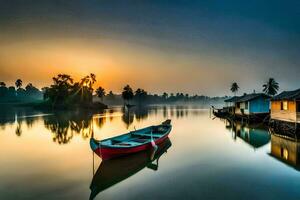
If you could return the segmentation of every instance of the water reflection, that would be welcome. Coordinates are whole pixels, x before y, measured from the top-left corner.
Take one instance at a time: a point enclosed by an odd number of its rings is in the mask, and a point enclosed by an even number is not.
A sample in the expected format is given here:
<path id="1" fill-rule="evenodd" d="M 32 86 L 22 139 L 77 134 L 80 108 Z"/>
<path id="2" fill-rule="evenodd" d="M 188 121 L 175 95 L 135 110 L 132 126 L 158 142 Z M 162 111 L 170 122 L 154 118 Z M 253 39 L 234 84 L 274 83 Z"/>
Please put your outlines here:
<path id="1" fill-rule="evenodd" d="M 225 121 L 226 127 L 226 129 L 230 130 L 233 134 L 233 139 L 235 140 L 238 138 L 242 140 L 248 144 L 255 149 L 263 146 L 269 143 L 270 139 L 270 135 L 268 130 L 266 126 L 259 124 L 254 124 L 256 125 L 242 123 L 238 121 L 227 120 Z"/>
<path id="2" fill-rule="evenodd" d="M 140 171 L 146 167 L 155 171 L 159 169 L 158 168 L 159 158 L 172 146 L 171 142 L 168 137 L 164 142 L 159 145 L 158 149 L 154 152 L 150 151 L 146 151 L 142 152 L 132 155 L 115 159 L 105 161 L 101 163 L 98 169 L 94 175 L 90 187 L 91 192 L 90 199 L 94 199 L 99 193 L 112 186 L 126 179 Z"/>
<path id="3" fill-rule="evenodd" d="M 8 125 L 12 125 L 16 122 L 20 123 L 25 122 L 28 127 L 32 127 L 35 121 L 36 122 L 39 118 L 40 116 L 45 115 L 44 113 L 30 109 L 21 108 L 17 108 L 11 107 L 5 108 L 1 107 L 0 122 L 0 128 L 3 129 Z"/>
<path id="4" fill-rule="evenodd" d="M 95 138 L 102 139 L 112 137 L 127 132 L 125 123 L 122 119 L 125 114 L 121 107 L 106 110 L 102 113 L 65 112 L 61 113 L 40 113 L 36 111 L 10 111 L 0 112 L 0 140 L 1 144 L 0 163 L 0 199 L 65 199 L 87 199 L 96 195 L 95 199 L 159 199 L 299 199 L 300 173 L 291 167 L 298 169 L 299 144 L 297 140 L 281 138 L 277 139 L 272 135 L 268 144 L 262 147 L 268 140 L 261 143 L 253 142 L 259 135 L 268 135 L 266 129 L 258 127 L 226 122 L 227 130 L 222 120 L 210 120 L 208 111 L 198 108 L 160 105 L 156 108 L 149 107 L 141 111 L 129 110 L 133 121 L 130 125 L 129 130 L 133 130 L 133 126 L 140 128 L 161 122 L 168 117 L 172 119 L 173 130 L 171 135 L 172 147 L 168 149 L 168 156 L 161 156 L 158 167 L 156 158 L 150 165 L 149 152 L 148 157 L 139 156 L 113 162 L 105 162 L 95 166 L 97 171 L 92 182 L 92 154 L 88 142 L 89 130 L 94 128 Z M 95 157 L 95 163 L 102 162 L 100 158 Z M 260 149 L 253 152 L 253 145 Z M 251 133 L 262 129 L 263 133 Z M 63 137 L 52 142 L 53 138 Z M 181 184 L 174 184 L 178 179 Z M 58 141 L 62 144 L 67 144 L 60 147 Z M 56 135 L 66 134 L 66 137 Z M 147 166 L 152 169 L 157 171 L 148 170 Z M 27 184 L 30 179 L 32 184 Z M 156 153 L 157 159 L 160 153 Z"/>
<path id="5" fill-rule="evenodd" d="M 85 139 L 90 138 L 92 135 L 92 126 L 91 128 L 93 114 L 89 112 L 81 113 L 83 112 L 74 112 L 70 113 L 66 112 L 58 112 L 51 115 L 44 117 L 44 126 L 53 133 L 53 141 L 58 143 L 59 144 L 65 144 L 69 142 L 73 137 L 75 134 L 80 135 Z"/>
<path id="6" fill-rule="evenodd" d="M 45 128 L 51 132 L 53 141 L 58 144 L 68 144 L 76 135 L 80 136 L 84 139 L 90 138 L 92 134 L 94 126 L 100 129 L 109 121 L 112 122 L 114 118 L 122 116 L 120 117 L 127 130 L 132 129 L 131 125 L 135 122 L 139 122 L 147 120 L 149 116 L 159 116 L 161 115 L 165 118 L 173 118 L 171 117 L 182 118 L 190 116 L 188 115 L 197 116 L 202 115 L 205 111 L 201 109 L 192 109 L 188 106 L 169 106 L 164 105 L 160 106 L 140 106 L 134 107 L 128 110 L 121 107 L 115 107 L 105 110 L 101 113 L 97 112 L 98 113 L 79 111 L 69 111 L 49 113 L 44 113 L 30 109 L 22 109 L 18 108 L 4 109 L 0 116 L 0 129 L 4 129 L 8 126 L 14 126 L 15 131 L 14 131 L 17 136 L 22 136 L 24 125 L 29 129 L 33 128 L 34 124 L 41 121 Z"/>
<path id="7" fill-rule="evenodd" d="M 299 171 L 300 169 L 300 143 L 297 139 L 297 138 L 286 137 L 285 135 L 276 133 L 272 133 L 271 138 L 271 150 L 270 155 L 280 161 L 294 168 Z"/>

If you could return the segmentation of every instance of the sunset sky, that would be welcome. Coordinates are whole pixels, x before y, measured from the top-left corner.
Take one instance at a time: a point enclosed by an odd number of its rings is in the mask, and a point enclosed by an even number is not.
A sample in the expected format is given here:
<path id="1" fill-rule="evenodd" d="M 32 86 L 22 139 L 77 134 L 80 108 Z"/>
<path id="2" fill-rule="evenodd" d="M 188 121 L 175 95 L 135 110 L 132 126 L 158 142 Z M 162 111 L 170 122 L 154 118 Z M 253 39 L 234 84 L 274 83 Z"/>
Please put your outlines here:
<path id="1" fill-rule="evenodd" d="M 196 93 L 216 96 L 230 94 L 229 86 L 234 81 L 238 82 L 242 92 L 261 91 L 263 83 L 270 77 L 274 77 L 279 83 L 282 90 L 292 90 L 300 87 L 300 1 L 263 1 L 259 0 L 247 1 L 210 0 L 204 1 L 154 1 L 80 0 L 65 1 L 53 0 L 0 0 L 0 80 L 12 85 L 17 78 L 21 78 L 25 84 L 30 82 L 39 87 L 43 87 L 52 83 L 52 77 L 59 73 L 67 73 L 78 79 L 90 73 L 95 73 L 97 77 L 97 86 L 101 85 L 108 91 L 120 92 L 125 84 L 130 84 L 135 90 L 138 86 L 152 93 L 173 92 Z"/>

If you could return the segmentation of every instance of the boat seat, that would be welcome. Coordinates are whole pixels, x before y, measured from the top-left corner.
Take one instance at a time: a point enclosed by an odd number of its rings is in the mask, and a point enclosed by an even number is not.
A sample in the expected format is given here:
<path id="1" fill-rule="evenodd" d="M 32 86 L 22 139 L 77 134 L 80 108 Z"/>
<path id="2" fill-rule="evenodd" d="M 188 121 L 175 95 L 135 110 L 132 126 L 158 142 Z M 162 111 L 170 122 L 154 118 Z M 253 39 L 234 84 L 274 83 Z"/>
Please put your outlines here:
<path id="1" fill-rule="evenodd" d="M 134 146 L 139 145 L 142 143 L 131 141 L 126 141 L 128 142 L 124 142 L 116 144 L 116 145 L 125 146 Z"/>
<path id="2" fill-rule="evenodd" d="M 131 141 L 134 141 L 132 142 L 145 143 L 145 142 L 150 140 L 148 138 L 146 139 L 138 138 Z"/>
<path id="3" fill-rule="evenodd" d="M 111 142 L 113 144 L 117 144 L 123 142 L 123 140 L 116 139 L 112 139 Z"/>
<path id="4" fill-rule="evenodd" d="M 154 134 L 148 133 L 144 133 L 146 134 L 134 134 L 137 135 L 142 136 L 151 137 L 151 136 L 155 138 L 156 137 L 157 138 L 161 137 L 161 134 L 157 134 L 153 133 Z"/>
<path id="5" fill-rule="evenodd" d="M 162 134 L 166 132 L 165 128 L 161 127 L 155 127 L 154 129 L 153 127 L 153 132 Z"/>

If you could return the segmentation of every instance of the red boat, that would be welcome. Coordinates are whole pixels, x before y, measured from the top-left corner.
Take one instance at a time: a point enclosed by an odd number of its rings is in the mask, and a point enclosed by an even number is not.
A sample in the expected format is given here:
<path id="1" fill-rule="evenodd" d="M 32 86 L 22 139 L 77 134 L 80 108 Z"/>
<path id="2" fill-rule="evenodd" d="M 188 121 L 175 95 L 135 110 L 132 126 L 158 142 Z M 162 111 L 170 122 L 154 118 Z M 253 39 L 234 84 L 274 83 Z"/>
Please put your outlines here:
<path id="1" fill-rule="evenodd" d="M 92 137 L 90 141 L 90 145 L 93 151 L 104 160 L 108 160 L 109 159 L 126 155 L 142 151 L 152 148 L 164 141 L 168 136 L 172 128 L 171 124 L 171 120 L 167 120 L 161 124 L 156 126 L 152 126 L 141 129 L 134 131 L 118 136 L 99 141 L 93 138 Z"/>

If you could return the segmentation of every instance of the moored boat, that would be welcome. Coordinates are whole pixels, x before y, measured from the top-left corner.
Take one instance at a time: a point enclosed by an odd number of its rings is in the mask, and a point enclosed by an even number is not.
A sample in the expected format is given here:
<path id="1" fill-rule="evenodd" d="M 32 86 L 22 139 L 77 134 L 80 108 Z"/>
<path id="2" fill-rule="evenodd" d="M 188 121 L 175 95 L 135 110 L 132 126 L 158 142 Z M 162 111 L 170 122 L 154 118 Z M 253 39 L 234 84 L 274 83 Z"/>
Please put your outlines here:
<path id="1" fill-rule="evenodd" d="M 144 169 L 146 167 L 155 171 L 158 170 L 158 162 L 160 158 L 172 145 L 170 139 L 166 138 L 163 142 L 157 145 L 159 147 L 155 150 L 143 151 L 132 155 L 104 161 L 102 162 L 93 177 L 90 187 L 91 192 L 90 197 L 91 200 L 95 198 L 98 194 L 114 185 L 119 183 L 123 181 Z"/>
<path id="2" fill-rule="evenodd" d="M 171 124 L 171 120 L 165 120 L 162 124 L 155 126 L 151 126 L 141 129 L 134 131 L 118 136 L 99 141 L 93 138 L 92 137 L 90 141 L 90 145 L 93 151 L 104 160 L 122 156 L 142 151 L 152 148 L 157 145 L 164 141 L 168 136 L 172 128 Z"/>

